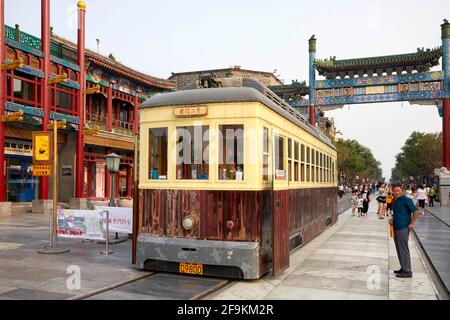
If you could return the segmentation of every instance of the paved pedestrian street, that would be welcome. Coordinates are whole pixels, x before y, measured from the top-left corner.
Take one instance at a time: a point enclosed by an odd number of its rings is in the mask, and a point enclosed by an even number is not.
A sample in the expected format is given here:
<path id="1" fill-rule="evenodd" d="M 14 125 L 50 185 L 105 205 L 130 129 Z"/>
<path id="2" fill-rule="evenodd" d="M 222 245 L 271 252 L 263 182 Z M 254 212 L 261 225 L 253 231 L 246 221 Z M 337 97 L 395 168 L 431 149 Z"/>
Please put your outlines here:
<path id="1" fill-rule="evenodd" d="M 389 236 L 388 219 L 378 219 L 376 212 L 376 203 L 372 201 L 368 216 L 364 217 L 351 216 L 351 209 L 340 215 L 338 223 L 331 227 L 318 237 L 291 255 L 290 266 L 282 275 L 275 279 L 267 276 L 260 280 L 236 283 L 215 294 L 211 299 L 285 299 L 289 300 L 306 299 L 331 300 L 335 299 L 354 300 L 409 300 L 414 299 L 433 300 L 437 299 L 435 288 L 418 253 L 417 245 L 411 236 L 410 244 L 412 267 L 414 275 L 412 279 L 397 279 L 392 271 L 399 268 L 399 264 L 396 254 L 394 242 Z"/>
<path id="2" fill-rule="evenodd" d="M 375 212 L 376 208 L 372 206 L 367 217 L 351 216 L 351 210 L 347 210 L 339 216 L 338 222 L 308 244 L 291 254 L 290 267 L 275 279 L 268 275 L 257 281 L 236 281 L 204 299 L 318 299 L 373 300 L 436 299 L 436 290 L 420 257 L 413 236 L 410 242 L 414 279 L 397 279 L 392 271 L 399 268 L 393 240 L 389 238 L 388 221 L 378 219 Z M 0 300 L 23 299 L 73 299 L 117 284 L 146 276 L 149 273 L 137 271 L 131 264 L 131 241 L 111 246 L 115 253 L 109 257 L 99 254 L 105 246 L 94 242 L 84 242 L 72 239 L 60 239 L 60 245 L 71 249 L 71 253 L 54 256 L 40 255 L 36 251 L 48 243 L 48 216 L 27 214 L 0 220 Z M 182 292 L 190 289 L 182 287 L 183 283 L 197 286 L 198 290 L 191 294 L 183 295 L 189 297 L 208 290 L 220 283 L 220 279 L 194 277 L 190 278 L 172 274 L 161 274 L 110 292 L 93 296 L 92 299 L 154 299 L 183 298 Z M 81 286 L 77 289 L 70 288 L 67 283 L 72 273 L 67 269 L 71 266 L 79 266 L 81 274 Z"/>

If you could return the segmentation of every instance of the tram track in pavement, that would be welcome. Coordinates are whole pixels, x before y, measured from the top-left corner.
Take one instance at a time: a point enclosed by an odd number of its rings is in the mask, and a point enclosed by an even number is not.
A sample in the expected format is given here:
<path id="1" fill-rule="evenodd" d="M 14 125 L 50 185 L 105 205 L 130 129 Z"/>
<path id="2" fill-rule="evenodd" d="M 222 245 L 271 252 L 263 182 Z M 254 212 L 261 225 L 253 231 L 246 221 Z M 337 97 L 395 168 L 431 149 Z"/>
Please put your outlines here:
<path id="1" fill-rule="evenodd" d="M 158 272 L 146 272 L 146 274 L 136 278 L 131 279 L 92 291 L 86 294 L 73 297 L 69 300 L 200 300 L 208 296 L 234 282 L 234 280 L 209 277 L 203 277 L 179 274 Z"/>

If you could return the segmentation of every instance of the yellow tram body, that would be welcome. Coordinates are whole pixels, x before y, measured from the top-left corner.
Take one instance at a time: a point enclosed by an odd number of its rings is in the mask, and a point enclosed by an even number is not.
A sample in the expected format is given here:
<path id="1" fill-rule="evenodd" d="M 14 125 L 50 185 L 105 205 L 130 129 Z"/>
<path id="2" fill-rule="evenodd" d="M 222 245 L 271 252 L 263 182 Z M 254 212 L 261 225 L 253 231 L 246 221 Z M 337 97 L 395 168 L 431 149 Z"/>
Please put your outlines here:
<path id="1" fill-rule="evenodd" d="M 306 169 L 308 164 L 310 169 L 318 167 L 310 162 L 304 161 L 304 181 L 275 180 L 275 189 L 280 190 L 292 188 L 324 188 L 335 187 L 337 179 L 336 160 L 336 150 L 303 130 L 289 120 L 269 109 L 260 102 L 243 102 L 239 103 L 218 103 L 201 105 L 207 109 L 207 115 L 180 118 L 175 115 L 175 110 L 181 106 L 167 106 L 151 109 L 140 110 L 140 154 L 139 189 L 179 189 L 240 190 L 256 190 L 269 189 L 273 187 L 271 179 L 263 182 L 263 156 L 263 141 L 259 134 L 264 127 L 269 129 L 271 133 L 276 132 L 276 134 L 310 148 L 310 153 L 318 151 L 320 155 L 329 156 L 333 164 L 329 167 L 318 166 L 321 169 L 326 170 L 330 178 L 326 181 L 316 181 L 306 181 Z M 219 125 L 244 125 L 244 132 L 252 129 L 255 135 L 244 140 L 244 151 L 245 163 L 250 165 L 243 181 L 229 181 L 219 180 L 217 166 L 218 168 L 217 135 L 211 135 L 210 142 L 210 162 L 214 164 L 210 167 L 211 179 L 207 180 L 177 180 L 175 172 L 175 152 L 168 153 L 168 175 L 167 180 L 151 180 L 148 175 L 149 169 L 148 153 L 149 137 L 149 129 L 166 127 L 169 133 L 168 150 L 175 150 L 177 141 L 175 132 L 177 127 L 194 126 L 198 125 L 209 126 L 211 132 L 217 131 Z M 250 161 L 250 154 L 262 155 L 257 161 Z M 284 158 L 284 167 L 293 171 L 288 165 L 288 157 Z M 272 169 L 272 152 L 270 152 L 268 167 Z M 272 139 L 269 139 L 269 151 L 273 150 Z M 285 142 L 285 154 L 288 154 L 288 144 Z M 186 105 L 185 108 L 194 108 L 198 105 Z M 298 177 L 302 177 L 300 165 Z M 259 143 L 254 143 L 255 139 Z"/>

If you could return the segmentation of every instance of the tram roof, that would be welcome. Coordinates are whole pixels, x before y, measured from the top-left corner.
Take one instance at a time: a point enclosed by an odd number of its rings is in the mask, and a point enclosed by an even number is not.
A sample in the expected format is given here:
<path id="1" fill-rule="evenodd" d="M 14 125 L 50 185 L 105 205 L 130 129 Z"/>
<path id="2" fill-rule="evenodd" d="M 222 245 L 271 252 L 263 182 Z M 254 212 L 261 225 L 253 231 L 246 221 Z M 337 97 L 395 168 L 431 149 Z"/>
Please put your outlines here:
<path id="1" fill-rule="evenodd" d="M 274 93 L 261 84 L 261 89 L 257 84 L 257 88 L 251 87 L 236 87 L 214 88 L 185 90 L 169 93 L 159 94 L 148 99 L 144 103 L 140 105 L 139 109 L 153 108 L 167 106 L 222 103 L 247 102 L 260 102 L 278 114 L 289 120 L 306 131 L 332 148 L 336 149 L 329 138 L 317 129 L 307 122 L 305 118 L 293 108 L 282 100 Z M 258 91 L 264 88 L 265 95 Z"/>

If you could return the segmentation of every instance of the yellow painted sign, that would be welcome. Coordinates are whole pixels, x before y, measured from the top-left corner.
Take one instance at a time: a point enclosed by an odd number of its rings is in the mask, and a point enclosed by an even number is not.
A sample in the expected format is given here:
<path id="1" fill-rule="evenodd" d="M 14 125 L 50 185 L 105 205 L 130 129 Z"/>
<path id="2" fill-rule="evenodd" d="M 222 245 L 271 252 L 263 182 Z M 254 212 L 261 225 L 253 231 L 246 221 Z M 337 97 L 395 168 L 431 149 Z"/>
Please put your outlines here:
<path id="1" fill-rule="evenodd" d="M 33 132 L 33 163 L 39 163 L 43 164 L 52 162 L 51 133 L 52 132 L 48 132 L 45 131 L 41 132 Z"/>
<path id="2" fill-rule="evenodd" d="M 385 87 L 383 86 L 373 86 L 371 87 L 366 87 L 366 94 L 384 94 L 385 92 Z"/>
<path id="3" fill-rule="evenodd" d="M 175 108 L 174 111 L 174 115 L 178 117 L 186 117 L 203 116 L 207 115 L 208 109 L 207 107 L 184 107 L 180 108 Z"/>
<path id="4" fill-rule="evenodd" d="M 33 165 L 33 171 L 32 169 L 33 175 L 34 176 L 50 176 L 51 174 L 51 169 L 50 165 Z"/>

